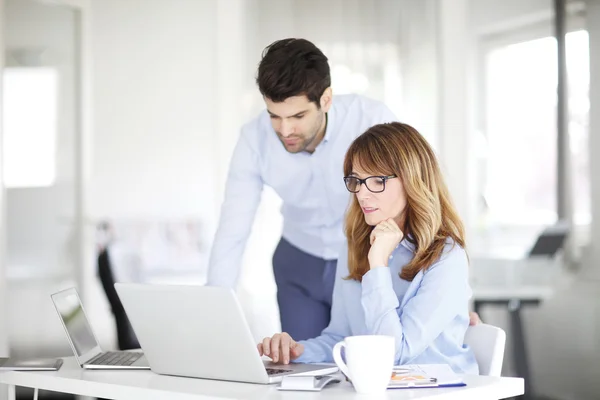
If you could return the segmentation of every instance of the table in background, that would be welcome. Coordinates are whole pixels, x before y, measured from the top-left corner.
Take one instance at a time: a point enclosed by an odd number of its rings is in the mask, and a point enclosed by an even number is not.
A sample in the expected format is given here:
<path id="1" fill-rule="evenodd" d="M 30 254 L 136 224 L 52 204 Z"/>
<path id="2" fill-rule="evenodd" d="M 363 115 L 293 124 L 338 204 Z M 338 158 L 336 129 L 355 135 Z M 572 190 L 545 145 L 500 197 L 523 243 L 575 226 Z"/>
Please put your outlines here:
<path id="1" fill-rule="evenodd" d="M 515 371 L 518 376 L 524 378 L 526 387 L 524 399 L 531 399 L 535 398 L 529 366 L 528 350 L 524 332 L 521 312 L 524 306 L 539 306 L 543 301 L 551 296 L 553 291 L 550 287 L 542 286 L 523 286 L 511 287 L 490 286 L 486 287 L 474 287 L 473 299 L 474 311 L 482 317 L 482 307 L 490 305 L 499 305 L 506 308 L 510 317 L 510 336 L 513 343 L 512 351 L 515 364 Z"/>

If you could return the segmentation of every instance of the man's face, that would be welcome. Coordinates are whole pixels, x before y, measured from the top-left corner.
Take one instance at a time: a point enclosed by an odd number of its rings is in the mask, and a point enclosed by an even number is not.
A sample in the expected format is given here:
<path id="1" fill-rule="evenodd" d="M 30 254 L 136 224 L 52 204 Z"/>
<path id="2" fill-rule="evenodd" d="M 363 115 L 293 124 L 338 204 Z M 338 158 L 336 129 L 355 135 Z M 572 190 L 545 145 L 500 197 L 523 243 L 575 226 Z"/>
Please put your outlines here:
<path id="1" fill-rule="evenodd" d="M 297 153 L 305 151 L 312 152 L 320 140 L 318 136 L 321 130 L 324 129 L 326 109 L 322 107 L 318 108 L 314 102 L 310 102 L 305 95 L 289 97 L 285 101 L 276 103 L 265 97 L 264 98 L 271 121 L 272 126 L 287 151 L 291 153 Z"/>

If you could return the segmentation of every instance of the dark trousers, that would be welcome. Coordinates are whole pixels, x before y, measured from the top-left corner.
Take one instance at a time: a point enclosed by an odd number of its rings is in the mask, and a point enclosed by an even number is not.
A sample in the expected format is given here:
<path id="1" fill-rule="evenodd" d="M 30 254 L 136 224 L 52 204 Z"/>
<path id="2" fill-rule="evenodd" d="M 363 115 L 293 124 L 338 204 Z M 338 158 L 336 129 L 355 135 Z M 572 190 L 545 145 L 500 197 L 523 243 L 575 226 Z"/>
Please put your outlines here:
<path id="1" fill-rule="evenodd" d="M 333 290 L 337 260 L 325 260 L 303 252 L 282 238 L 275 251 L 273 258 L 274 275 L 277 287 L 277 298 L 279 306 L 282 331 L 289 333 L 294 340 L 303 340 L 319 336 L 324 328 L 329 325 Z"/>

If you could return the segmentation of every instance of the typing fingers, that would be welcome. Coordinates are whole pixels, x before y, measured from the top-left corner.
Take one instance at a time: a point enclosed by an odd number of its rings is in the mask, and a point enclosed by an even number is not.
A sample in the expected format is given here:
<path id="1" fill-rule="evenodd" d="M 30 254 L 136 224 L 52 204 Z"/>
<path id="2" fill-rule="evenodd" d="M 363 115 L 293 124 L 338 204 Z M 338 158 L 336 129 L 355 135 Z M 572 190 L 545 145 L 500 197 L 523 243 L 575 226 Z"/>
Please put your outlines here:
<path id="1" fill-rule="evenodd" d="M 302 353 L 303 351 L 303 347 L 298 343 L 292 340 L 292 342 L 290 346 L 290 354 L 292 359 L 298 358 Z"/>
<path id="2" fill-rule="evenodd" d="M 299 357 L 303 353 L 304 347 L 300 344 L 294 341 L 289 334 L 284 332 L 275 334 L 270 338 L 266 336 L 261 343 L 257 344 L 257 349 L 260 355 L 264 355 L 270 357 L 273 362 L 276 363 L 289 364 L 290 361 Z"/>
<path id="3" fill-rule="evenodd" d="M 263 354 L 267 356 L 271 356 L 270 346 L 271 338 L 267 337 L 263 339 L 262 346 Z"/>
<path id="4" fill-rule="evenodd" d="M 289 363 L 290 351 L 290 345 L 291 339 L 289 335 L 287 334 L 283 334 L 281 338 L 280 347 L 281 360 L 283 364 L 287 364 Z"/>
<path id="5" fill-rule="evenodd" d="M 276 334 L 272 337 L 271 341 L 270 346 L 271 355 L 270 356 L 273 361 L 277 363 L 279 361 L 280 351 L 280 346 L 281 336 L 280 334 Z"/>

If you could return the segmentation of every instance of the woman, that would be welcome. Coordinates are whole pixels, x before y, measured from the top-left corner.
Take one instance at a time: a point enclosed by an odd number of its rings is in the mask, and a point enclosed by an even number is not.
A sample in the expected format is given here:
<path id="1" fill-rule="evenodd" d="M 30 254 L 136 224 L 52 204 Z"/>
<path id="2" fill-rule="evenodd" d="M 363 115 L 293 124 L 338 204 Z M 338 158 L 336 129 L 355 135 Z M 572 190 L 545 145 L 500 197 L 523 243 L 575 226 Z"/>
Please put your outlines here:
<path id="1" fill-rule="evenodd" d="M 280 363 L 299 362 L 332 362 L 332 347 L 347 336 L 371 334 L 395 336 L 396 340 L 395 364 L 448 363 L 455 372 L 478 374 L 477 363 L 470 349 L 463 345 L 464 335 L 469 324 L 468 301 L 471 295 L 468 279 L 468 259 L 465 251 L 464 227 L 451 201 L 433 150 L 422 135 L 408 125 L 400 123 L 375 125 L 356 139 L 347 151 L 344 162 L 344 179 L 347 189 L 354 194 L 345 218 L 346 248 L 339 254 L 330 325 L 317 338 L 296 342 L 287 333 L 277 334 L 257 345 L 259 352 Z"/>

